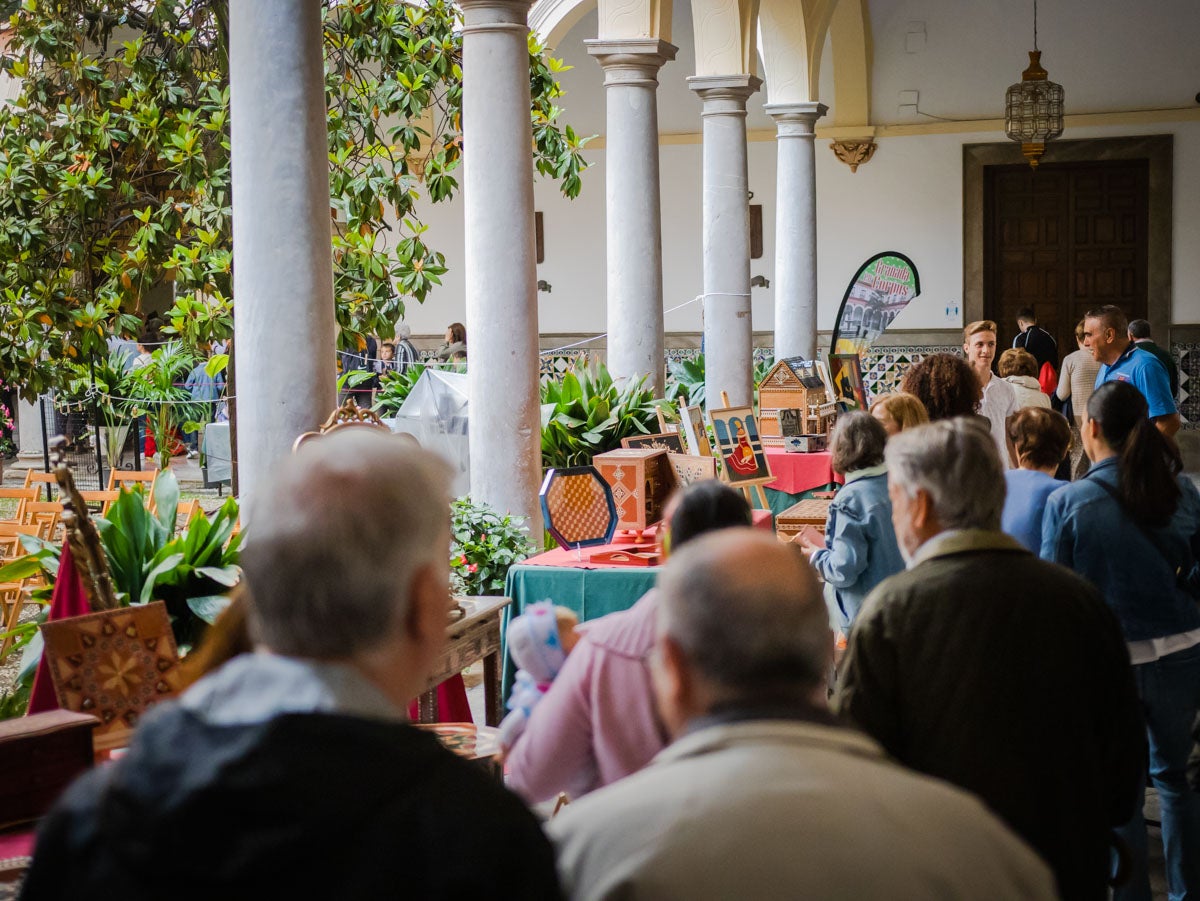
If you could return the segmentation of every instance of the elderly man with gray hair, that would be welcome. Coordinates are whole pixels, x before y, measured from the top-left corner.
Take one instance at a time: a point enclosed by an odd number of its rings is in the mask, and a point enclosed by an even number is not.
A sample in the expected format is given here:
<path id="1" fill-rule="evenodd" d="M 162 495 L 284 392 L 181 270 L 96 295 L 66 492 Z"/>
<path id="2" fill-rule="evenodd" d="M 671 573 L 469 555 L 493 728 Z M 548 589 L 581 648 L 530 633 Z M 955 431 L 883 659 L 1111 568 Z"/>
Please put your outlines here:
<path id="1" fill-rule="evenodd" d="M 832 635 L 815 576 L 799 552 L 747 527 L 725 530 L 695 539 L 670 559 L 659 582 L 659 639 L 650 664 L 661 718 L 675 740 L 645 769 L 575 802 L 549 824 L 570 896 L 576 899 L 735 899 L 822 898 L 1053 899 L 1053 878 L 1046 866 L 975 799 L 946 784 L 909 772 L 887 760 L 875 741 L 837 725 L 824 706 L 823 676 L 832 660 Z"/>
<path id="2" fill-rule="evenodd" d="M 1006 488 L 1000 459 L 988 430 L 963 418 L 910 429 L 892 438 L 885 451 L 895 532 L 909 569 L 881 583 L 867 599 L 857 619 L 839 680 L 837 705 L 901 763 L 966 788 L 980 797 L 1050 863 L 1064 899 L 1106 898 L 1111 829 L 1132 816 L 1145 749 L 1141 719 L 1127 651 L 1117 621 L 1093 586 L 1065 569 L 1042 561 L 999 529 Z"/>
<path id="3" fill-rule="evenodd" d="M 262 489 L 242 560 L 257 653 L 236 658 L 145 717 L 126 756 L 76 782 L 43 825 L 23 898 L 413 898 L 559 897 L 551 848 L 531 813 L 480 768 L 449 753 L 434 736 L 405 723 L 407 702 L 424 689 L 444 641 L 448 615 L 449 469 L 439 459 L 395 438 L 369 429 L 351 429 L 306 443 Z"/>

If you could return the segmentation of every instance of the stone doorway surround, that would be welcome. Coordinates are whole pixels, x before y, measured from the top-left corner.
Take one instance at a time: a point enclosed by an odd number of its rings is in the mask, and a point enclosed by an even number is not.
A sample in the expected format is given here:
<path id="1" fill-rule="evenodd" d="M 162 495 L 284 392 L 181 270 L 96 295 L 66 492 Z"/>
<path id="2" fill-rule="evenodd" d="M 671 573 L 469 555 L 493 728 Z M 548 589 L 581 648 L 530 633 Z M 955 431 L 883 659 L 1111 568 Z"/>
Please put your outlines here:
<path id="1" fill-rule="evenodd" d="M 1147 289 L 1148 317 L 1153 333 L 1164 347 L 1172 342 L 1172 271 L 1173 135 L 1148 135 L 1050 142 L 1046 147 L 1044 162 L 1059 163 L 1138 159 L 1148 159 L 1149 167 L 1148 279 Z M 968 322 L 984 318 L 984 169 L 989 166 L 1017 164 L 1024 162 L 1019 146 L 1014 142 L 963 145 L 963 295 L 964 321 Z"/>

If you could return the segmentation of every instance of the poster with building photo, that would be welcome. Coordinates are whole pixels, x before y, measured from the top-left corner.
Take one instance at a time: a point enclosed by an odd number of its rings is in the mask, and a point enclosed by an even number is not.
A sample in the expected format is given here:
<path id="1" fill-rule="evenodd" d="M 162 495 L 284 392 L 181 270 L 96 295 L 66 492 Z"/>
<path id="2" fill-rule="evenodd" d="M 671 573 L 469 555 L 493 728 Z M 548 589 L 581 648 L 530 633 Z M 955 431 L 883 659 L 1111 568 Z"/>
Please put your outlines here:
<path id="1" fill-rule="evenodd" d="M 920 279 L 915 265 L 905 254 L 889 251 L 874 255 L 860 266 L 845 292 L 836 320 L 831 344 L 832 352 L 838 354 L 864 354 L 896 318 L 920 292 Z"/>

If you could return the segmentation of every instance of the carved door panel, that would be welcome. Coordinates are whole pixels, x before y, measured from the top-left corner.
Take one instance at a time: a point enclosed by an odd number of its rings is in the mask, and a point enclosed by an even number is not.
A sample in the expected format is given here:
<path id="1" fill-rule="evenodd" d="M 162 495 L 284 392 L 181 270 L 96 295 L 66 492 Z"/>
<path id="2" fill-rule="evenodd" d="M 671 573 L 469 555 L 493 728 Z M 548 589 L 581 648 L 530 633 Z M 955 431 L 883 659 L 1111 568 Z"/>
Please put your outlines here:
<path id="1" fill-rule="evenodd" d="M 1035 309 L 1040 325 L 1057 338 L 1061 356 L 1076 349 L 1074 327 L 1088 309 L 1109 303 L 1119 305 L 1130 319 L 1147 317 L 1148 163 L 1144 159 L 1098 163 L 1044 164 L 1035 172 L 1025 165 L 988 167 L 985 178 L 985 315 L 998 321 L 1000 348 L 1009 347 L 1016 333 L 1015 313 L 1026 305 Z"/>

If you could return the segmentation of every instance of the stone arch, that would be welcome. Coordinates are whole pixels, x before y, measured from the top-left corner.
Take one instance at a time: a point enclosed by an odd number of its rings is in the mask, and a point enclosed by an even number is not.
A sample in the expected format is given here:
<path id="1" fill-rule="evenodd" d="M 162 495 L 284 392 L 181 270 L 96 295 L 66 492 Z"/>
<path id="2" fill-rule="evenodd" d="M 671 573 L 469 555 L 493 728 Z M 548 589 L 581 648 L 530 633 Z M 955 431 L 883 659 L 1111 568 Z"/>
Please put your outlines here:
<path id="1" fill-rule="evenodd" d="M 803 103 L 819 100 L 819 79 L 821 52 L 837 0 L 761 0 L 759 15 L 759 34 L 769 104 Z"/>
<path id="2" fill-rule="evenodd" d="M 530 28 L 550 47 L 556 47 L 582 18 L 594 9 L 598 11 L 598 39 L 605 40 L 636 38 L 657 38 L 670 43 L 672 0 L 540 0 L 529 13 Z"/>
<path id="3" fill-rule="evenodd" d="M 832 48 L 834 85 L 833 126 L 868 126 L 870 122 L 870 78 L 873 49 L 870 32 L 867 0 L 841 0 L 829 11 L 828 28 Z M 825 35 L 822 31 L 812 53 L 810 74 L 815 83 L 819 78 L 821 56 Z"/>
<path id="4" fill-rule="evenodd" d="M 696 76 L 745 74 L 755 75 L 757 67 L 756 37 L 759 0 L 691 0 L 696 58 Z"/>

